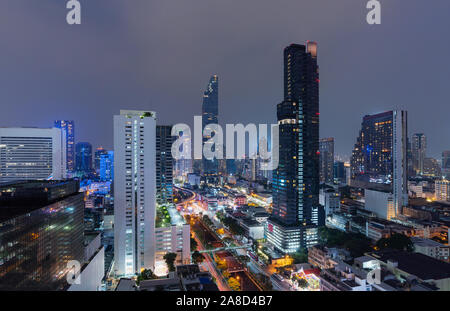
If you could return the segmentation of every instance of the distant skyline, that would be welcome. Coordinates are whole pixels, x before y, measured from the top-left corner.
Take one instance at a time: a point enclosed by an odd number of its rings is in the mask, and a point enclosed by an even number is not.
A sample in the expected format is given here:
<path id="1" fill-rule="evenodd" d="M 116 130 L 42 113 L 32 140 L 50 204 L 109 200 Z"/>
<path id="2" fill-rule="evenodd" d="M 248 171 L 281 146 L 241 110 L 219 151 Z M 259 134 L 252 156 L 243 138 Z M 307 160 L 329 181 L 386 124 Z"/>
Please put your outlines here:
<path id="1" fill-rule="evenodd" d="M 193 115 L 201 115 L 203 91 L 211 75 L 217 74 L 220 80 L 219 107 L 219 123 L 276 123 L 276 105 L 283 100 L 283 48 L 292 43 L 304 44 L 308 39 L 318 42 L 318 62 L 320 70 L 320 137 L 335 137 L 335 155 L 350 155 L 364 115 L 395 109 L 407 109 L 409 137 L 414 133 L 424 133 L 427 137 L 427 156 L 439 158 L 443 150 L 450 150 L 450 107 L 449 103 L 450 41 L 445 39 L 450 28 L 450 2 L 445 0 L 425 1 L 382 1 L 382 25 L 366 24 L 366 1 L 348 0 L 333 1 L 325 0 L 280 0 L 276 2 L 267 0 L 198 0 L 190 2 L 179 0 L 152 1 L 144 0 L 114 0 L 80 1 L 82 5 L 82 25 L 70 26 L 65 23 L 65 2 L 52 0 L 16 0 L 0 2 L 0 38 L 2 42 L 0 53 L 0 101 L 2 109 L 0 127 L 53 126 L 54 120 L 74 120 L 76 142 L 86 141 L 112 150 L 113 118 L 122 108 L 157 111 L 158 124 L 193 123 Z"/>

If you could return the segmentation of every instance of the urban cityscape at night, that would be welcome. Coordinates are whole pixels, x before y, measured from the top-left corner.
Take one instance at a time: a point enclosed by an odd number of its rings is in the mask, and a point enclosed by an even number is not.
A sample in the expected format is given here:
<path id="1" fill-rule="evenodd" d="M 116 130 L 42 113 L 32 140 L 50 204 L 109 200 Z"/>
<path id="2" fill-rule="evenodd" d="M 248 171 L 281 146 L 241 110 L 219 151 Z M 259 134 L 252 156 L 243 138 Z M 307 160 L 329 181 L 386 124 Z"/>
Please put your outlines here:
<path id="1" fill-rule="evenodd" d="M 0 292 L 111 292 L 108 297 L 133 292 L 171 292 L 174 307 L 206 308 L 278 305 L 282 299 L 276 292 L 287 292 L 300 298 L 310 292 L 426 292 L 450 292 L 450 132 L 448 96 L 450 42 L 448 38 L 450 3 L 444 0 L 411 2 L 376 0 L 353 1 L 297 0 L 263 1 L 169 0 L 162 1 L 8 0 L 0 4 L 2 27 L 0 114 Z"/>

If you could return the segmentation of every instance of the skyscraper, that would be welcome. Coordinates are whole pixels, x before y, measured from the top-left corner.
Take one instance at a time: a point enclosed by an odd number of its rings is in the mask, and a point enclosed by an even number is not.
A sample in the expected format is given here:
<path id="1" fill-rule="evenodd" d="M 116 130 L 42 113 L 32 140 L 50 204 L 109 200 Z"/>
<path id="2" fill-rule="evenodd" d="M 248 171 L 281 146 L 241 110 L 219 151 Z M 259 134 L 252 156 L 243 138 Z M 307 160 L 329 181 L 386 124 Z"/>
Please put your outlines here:
<path id="1" fill-rule="evenodd" d="M 90 174 L 92 171 L 92 146 L 90 143 L 84 142 L 78 142 L 75 147 L 76 151 L 76 156 L 75 154 L 76 162 L 76 171 L 86 175 Z"/>
<path id="2" fill-rule="evenodd" d="M 426 136 L 422 133 L 417 133 L 412 136 L 412 144 L 411 148 L 413 161 L 413 167 L 416 174 L 417 175 L 423 175 L 424 171 L 424 160 L 426 157 Z"/>
<path id="3" fill-rule="evenodd" d="M 212 75 L 203 96 L 202 115 L 202 129 L 204 129 L 207 125 L 212 124 L 218 124 L 218 94 L 219 88 L 217 75 Z M 209 160 L 203 157 L 203 175 L 208 176 L 214 176 L 218 174 L 218 159 Z M 204 137 L 202 142 L 205 142 L 212 137 Z"/>
<path id="4" fill-rule="evenodd" d="M 333 177 L 334 155 L 334 138 L 323 138 L 319 140 L 320 163 L 320 183 L 333 183 L 334 178 Z"/>
<path id="5" fill-rule="evenodd" d="M 395 217 L 401 210 L 402 205 L 407 204 L 407 111 L 388 111 L 373 115 L 366 115 L 363 119 L 361 130 L 353 150 L 351 162 L 351 171 L 352 185 L 364 188 L 388 193 L 386 197 L 389 201 L 389 206 L 386 208 L 386 202 L 375 208 L 379 210 L 387 208 L 391 210 L 386 213 L 383 211 L 383 215 L 388 215 L 388 218 Z M 366 207 L 370 207 L 371 203 L 366 199 Z"/>
<path id="6" fill-rule="evenodd" d="M 113 181 L 114 179 L 114 151 L 109 151 L 105 154 L 100 155 L 100 165 L 99 176 L 101 181 Z"/>
<path id="7" fill-rule="evenodd" d="M 191 158 L 186 156 L 183 152 L 181 154 L 181 158 L 176 160 L 175 161 L 175 165 L 174 174 L 176 178 L 181 178 L 179 179 L 187 180 L 187 174 L 192 173 L 193 167 L 193 162 Z M 184 136 L 184 137 L 180 139 L 183 139 L 183 145 L 181 146 L 189 145 L 191 142 L 190 137 Z M 183 132 L 181 131 L 180 130 L 179 135 L 181 137 L 183 136 Z M 183 149 L 179 150 L 183 151 Z"/>
<path id="8" fill-rule="evenodd" d="M 66 178 L 66 150 L 65 135 L 62 135 L 62 130 L 57 128 L 39 129 L 41 128 L 0 128 L 0 183 L 17 181 L 32 180 L 62 179 Z"/>
<path id="9" fill-rule="evenodd" d="M 277 105 L 277 113 L 279 128 L 279 167 L 273 171 L 273 212 L 268 221 L 267 239 L 276 249 L 284 253 L 296 252 L 300 248 L 304 249 L 317 243 L 317 230 L 319 223 L 319 75 L 317 61 L 317 44 L 309 41 L 307 45 L 293 44 L 284 49 L 284 101 Z"/>
<path id="10" fill-rule="evenodd" d="M 5 185 L 0 187 L 0 290 L 63 290 L 67 285 L 66 276 L 68 272 L 67 265 L 69 261 L 76 260 L 82 263 L 84 256 L 84 194 L 79 192 L 78 182 L 73 180 L 65 181 L 31 181 Z"/>
<path id="11" fill-rule="evenodd" d="M 156 128 L 156 179 L 157 201 L 160 204 L 173 203 L 173 160 L 171 150 L 173 142 L 173 137 L 171 136 L 172 126 L 166 126 L 158 125 Z"/>
<path id="12" fill-rule="evenodd" d="M 109 152 L 102 147 L 98 147 L 95 152 L 94 155 L 94 169 L 97 176 L 99 176 L 100 172 L 100 159 L 102 155 L 105 155 Z"/>
<path id="13" fill-rule="evenodd" d="M 63 131 L 63 135 L 65 135 L 66 147 L 66 154 L 67 170 L 70 172 L 74 171 L 75 167 L 75 135 L 74 121 L 70 120 L 56 120 L 54 123 L 54 127 L 61 129 Z"/>
<path id="14" fill-rule="evenodd" d="M 118 275 L 132 275 L 139 272 L 144 268 L 155 269 L 155 223 L 156 211 L 155 207 L 156 197 L 156 117 L 154 112 L 121 110 L 119 115 L 114 116 L 114 231 L 114 249 L 115 255 L 114 272 Z"/>
<path id="15" fill-rule="evenodd" d="M 450 151 L 443 151 L 442 154 L 442 175 L 446 178 L 448 179 L 450 175 Z"/>

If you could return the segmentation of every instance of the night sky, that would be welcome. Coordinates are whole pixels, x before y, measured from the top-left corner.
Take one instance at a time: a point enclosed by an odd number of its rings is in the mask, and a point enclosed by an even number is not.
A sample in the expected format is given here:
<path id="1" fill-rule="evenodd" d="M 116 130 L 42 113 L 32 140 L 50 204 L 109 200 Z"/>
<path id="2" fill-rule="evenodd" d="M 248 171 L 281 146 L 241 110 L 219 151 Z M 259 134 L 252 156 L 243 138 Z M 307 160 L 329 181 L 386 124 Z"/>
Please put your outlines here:
<path id="1" fill-rule="evenodd" d="M 54 119 L 73 119 L 76 123 L 76 140 L 112 148 L 112 116 L 125 108 L 157 111 L 159 124 L 192 123 L 194 115 L 200 115 L 203 92 L 211 74 L 219 74 L 219 123 L 274 123 L 276 119 L 276 104 L 282 100 L 282 50 L 291 43 L 303 43 L 307 40 L 317 41 L 320 72 L 320 119 L 321 137 L 335 136 L 337 154 L 350 155 L 363 115 L 394 109 L 406 109 L 409 113 L 409 133 L 424 132 L 428 138 L 428 156 L 440 157 L 442 151 L 450 148 L 450 59 L 450 0 L 382 0 L 382 25 L 366 24 L 367 0 L 82 0 L 82 25 L 72 26 L 66 24 L 66 0 L 1 0 L 0 5 L 0 126 L 28 126 L 51 127 Z"/>

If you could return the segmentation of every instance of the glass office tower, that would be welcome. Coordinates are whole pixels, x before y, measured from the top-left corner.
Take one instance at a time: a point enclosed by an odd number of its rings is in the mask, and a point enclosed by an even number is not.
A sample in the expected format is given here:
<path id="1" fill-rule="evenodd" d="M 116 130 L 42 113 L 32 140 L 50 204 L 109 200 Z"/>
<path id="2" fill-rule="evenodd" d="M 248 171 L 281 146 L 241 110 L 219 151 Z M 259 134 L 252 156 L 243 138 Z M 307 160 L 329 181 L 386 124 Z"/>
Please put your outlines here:
<path id="1" fill-rule="evenodd" d="M 202 115 L 202 131 L 208 124 L 218 124 L 218 92 L 219 88 L 217 75 L 212 75 L 203 96 Z M 218 173 L 218 159 L 210 160 L 203 158 L 203 175 L 208 176 L 216 176 Z M 211 137 L 204 137 L 203 141 L 204 143 Z"/>
<path id="2" fill-rule="evenodd" d="M 66 288 L 67 263 L 72 260 L 76 260 L 83 264 L 84 256 L 84 194 L 78 192 L 79 187 L 77 181 L 61 181 L 24 182 L 0 186 L 0 290 L 60 290 Z"/>

